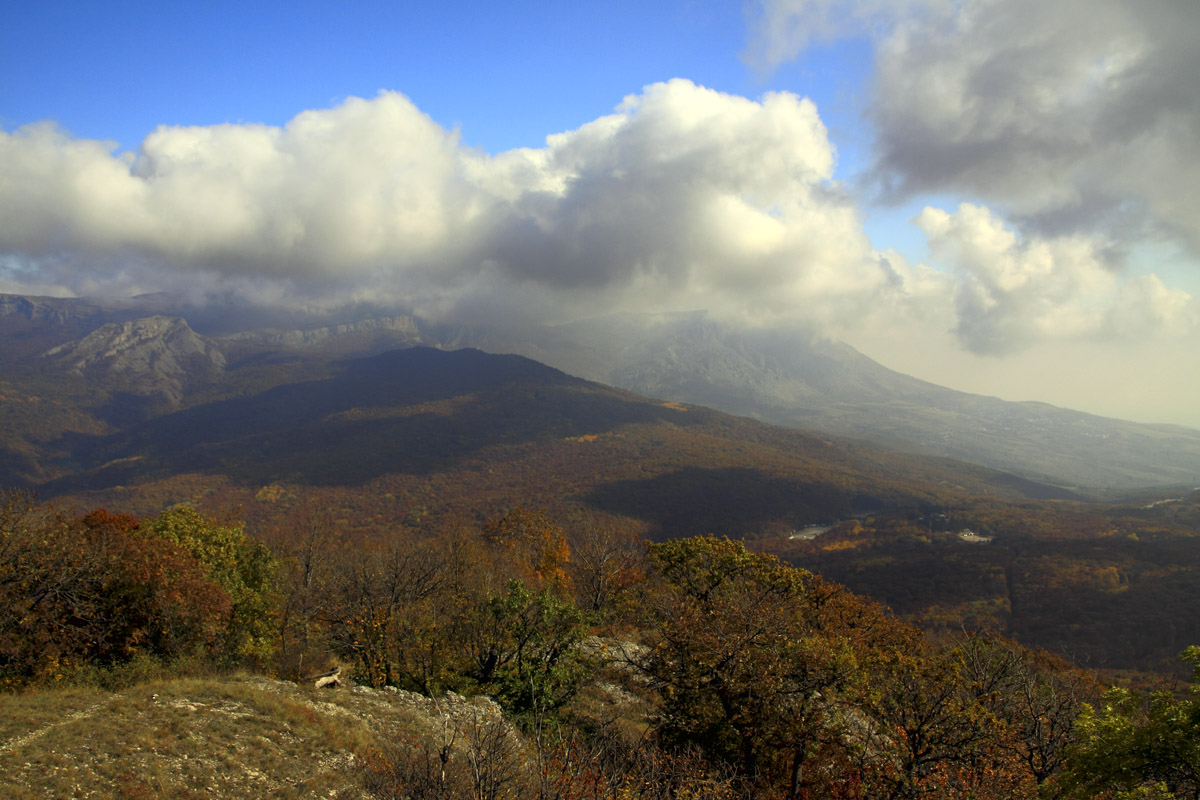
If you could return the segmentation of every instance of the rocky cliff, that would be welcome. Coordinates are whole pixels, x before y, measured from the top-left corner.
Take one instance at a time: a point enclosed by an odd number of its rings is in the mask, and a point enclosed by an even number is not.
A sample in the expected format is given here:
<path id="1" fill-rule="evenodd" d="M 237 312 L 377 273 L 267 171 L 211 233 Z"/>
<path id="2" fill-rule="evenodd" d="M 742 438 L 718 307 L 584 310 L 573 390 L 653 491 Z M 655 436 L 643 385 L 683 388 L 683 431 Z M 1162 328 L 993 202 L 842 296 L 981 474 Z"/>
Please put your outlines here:
<path id="1" fill-rule="evenodd" d="M 116 389 L 138 395 L 159 395 L 171 403 L 178 404 L 187 388 L 210 380 L 225 367 L 225 356 L 214 341 L 197 334 L 179 317 L 151 316 L 127 322 L 103 325 L 79 340 L 55 347 L 45 353 L 45 357 L 81 376 L 111 381 Z"/>

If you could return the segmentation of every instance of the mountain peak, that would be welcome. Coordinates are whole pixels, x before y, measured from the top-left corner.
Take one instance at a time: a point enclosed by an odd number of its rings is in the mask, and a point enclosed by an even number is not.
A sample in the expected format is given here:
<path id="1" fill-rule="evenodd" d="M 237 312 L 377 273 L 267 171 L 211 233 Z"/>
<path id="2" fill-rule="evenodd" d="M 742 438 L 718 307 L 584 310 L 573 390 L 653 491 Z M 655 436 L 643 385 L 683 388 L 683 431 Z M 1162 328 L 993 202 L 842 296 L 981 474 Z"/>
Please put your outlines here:
<path id="1" fill-rule="evenodd" d="M 160 394 L 174 405 L 181 401 L 186 384 L 207 379 L 225 367 L 225 357 L 215 342 L 194 332 L 183 318 L 156 315 L 125 322 L 103 325 L 79 340 L 52 348 L 44 354 L 77 374 L 95 378 L 112 377 L 119 389 L 142 395 Z"/>

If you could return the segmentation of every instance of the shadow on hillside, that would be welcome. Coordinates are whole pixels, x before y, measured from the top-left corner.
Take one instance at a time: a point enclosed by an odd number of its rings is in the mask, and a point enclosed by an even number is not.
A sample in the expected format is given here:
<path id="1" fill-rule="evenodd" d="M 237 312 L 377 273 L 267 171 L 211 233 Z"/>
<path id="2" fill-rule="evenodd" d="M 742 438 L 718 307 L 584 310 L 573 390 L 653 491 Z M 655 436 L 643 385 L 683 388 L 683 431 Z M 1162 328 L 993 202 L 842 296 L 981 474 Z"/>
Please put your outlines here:
<path id="1" fill-rule="evenodd" d="M 110 437 L 79 437 L 62 445 L 76 455 L 78 471 L 43 488 L 54 493 L 99 489 L 187 472 L 221 473 L 246 486 L 281 481 L 324 486 L 357 486 L 388 473 L 426 474 L 447 469 L 467 457 L 491 446 L 604 432 L 622 424 L 650 421 L 679 413 L 585 382 L 521 357 L 488 355 L 474 350 L 444 351 L 416 348 L 344 362 L 335 377 L 272 388 L 254 396 L 224 400 L 163 416 Z"/>
<path id="2" fill-rule="evenodd" d="M 27 488 L 32 485 L 31 476 L 37 475 L 38 464 L 25 453 L 21 453 L 6 447 L 0 447 L 0 489 L 9 489 L 18 490 Z"/>
<path id="3" fill-rule="evenodd" d="M 150 418 L 165 404 L 165 400 L 158 395 L 151 396 L 139 395 L 127 392 L 113 392 L 108 402 L 96 410 L 95 416 L 104 423 L 118 429 L 123 429 L 143 422 Z"/>
<path id="4" fill-rule="evenodd" d="M 1176 657 L 1185 647 L 1200 641 L 1200 615 L 1194 614 L 1195 598 L 1200 592 L 1200 538 L 1171 535 L 1133 539 L 1116 536 L 1057 538 L 1054 534 L 1006 535 L 990 545 L 965 544 L 955 538 L 875 537 L 862 548 L 810 552 L 795 563 L 883 603 L 901 615 L 925 616 L 927 625 L 945 618 L 945 610 L 970 604 L 986 615 L 993 608 L 1007 627 L 1001 632 L 1031 646 L 1043 647 L 1087 668 L 1152 669 L 1185 677 L 1189 671 Z"/>
<path id="5" fill-rule="evenodd" d="M 665 539 L 710 533 L 735 537 L 753 536 L 773 526 L 802 527 L 806 525 L 835 521 L 851 514 L 849 495 L 836 487 L 774 476 L 755 469 L 742 467 L 712 468 L 687 467 L 670 473 L 643 480 L 627 480 L 608 483 L 590 492 L 584 499 L 594 508 L 647 521 L 655 525 L 655 536 Z"/>

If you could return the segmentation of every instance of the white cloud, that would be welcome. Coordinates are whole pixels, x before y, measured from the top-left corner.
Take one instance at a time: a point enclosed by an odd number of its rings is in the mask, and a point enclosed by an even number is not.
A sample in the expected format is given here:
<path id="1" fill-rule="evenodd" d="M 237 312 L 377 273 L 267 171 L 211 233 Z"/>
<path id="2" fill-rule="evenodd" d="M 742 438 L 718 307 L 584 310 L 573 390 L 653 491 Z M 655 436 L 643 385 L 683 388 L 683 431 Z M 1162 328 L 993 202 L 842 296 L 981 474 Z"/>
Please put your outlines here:
<path id="1" fill-rule="evenodd" d="M 953 214 L 929 206 L 914 220 L 926 235 L 934 258 L 951 266 L 955 274 L 956 336 L 972 352 L 987 354 L 1012 354 L 1044 341 L 1150 337 L 1185 334 L 1195 328 L 1198 313 L 1192 297 L 1182 290 L 1168 288 L 1154 275 L 1126 278 L 1105 263 L 1103 243 L 1084 236 L 1022 238 L 1003 224 L 988 208 L 963 203 Z"/>
<path id="2" fill-rule="evenodd" d="M 202 128 L 161 127 L 148 136 L 137 154 L 114 153 L 109 143 L 76 139 L 47 123 L 0 134 L 0 291 L 121 295 L 167 290 L 199 298 L 232 294 L 272 306 L 326 309 L 345 303 L 400 304 L 428 316 L 485 321 L 526 318 L 561 321 L 620 310 L 655 311 L 706 309 L 722 318 L 758 325 L 803 325 L 836 336 L 916 353 L 945 352 L 950 334 L 973 353 L 1012 354 L 1035 345 L 1086 347 L 1097 341 L 1141 341 L 1168 334 L 1196 340 L 1196 302 L 1152 275 L 1130 279 L 1113 267 L 1112 236 L 1088 230 L 1028 234 L 981 205 L 965 204 L 953 213 L 928 208 L 918 220 L 943 271 L 870 246 L 854 201 L 833 178 L 837 155 L 813 103 L 790 93 L 770 93 L 755 101 L 676 80 L 647 87 L 588 125 L 547 137 L 545 146 L 491 155 L 470 149 L 396 92 L 302 113 L 285 126 L 227 125 Z M 1108 180 L 1151 183 L 1170 171 L 1166 163 L 1112 160 Z M 959 133 L 966 141 L 978 135 L 974 122 Z M 1068 196 L 1084 197 L 1083 190 L 1068 180 Z M 1153 197 L 1163 204 L 1175 196 L 1165 190 Z M 1138 195 L 1150 209 L 1152 186 Z"/>
<path id="3" fill-rule="evenodd" d="M 887 284 L 862 232 L 855 207 L 831 181 L 836 156 L 813 103 L 788 93 L 771 93 L 754 102 L 675 79 L 626 98 L 611 114 L 568 132 L 548 136 L 546 147 L 489 155 L 463 147 L 401 94 L 383 93 L 373 100 L 352 99 L 333 109 L 303 112 L 283 128 L 251 125 L 156 129 L 135 155 L 111 153 L 107 143 L 73 139 L 48 124 L 24 128 L 0 138 L 0 215 L 11 222 L 0 229 L 0 250 L 39 265 L 39 280 L 94 290 L 107 279 L 126 286 L 233 285 L 277 298 L 310 295 L 332 302 L 358 298 L 405 301 L 443 310 L 496 296 L 501 283 L 527 298 L 528 310 L 594 308 L 597 302 L 629 308 L 706 308 L 750 318 L 819 317 L 866 303 Z"/>
<path id="4" fill-rule="evenodd" d="M 107 143 L 73 139 L 48 124 L 33 125 L 0 138 L 0 213 L 9 222 L 0 233 L 0 246 L 9 251 L 93 259 L 99 255 L 129 255 L 233 273 L 327 274 L 386 255 L 410 264 L 441 243 L 463 213 L 455 193 L 457 142 L 400 95 L 386 93 L 371 101 L 352 99 L 332 110 L 301 113 L 284 129 L 245 124 L 184 128 L 160 127 L 146 138 L 138 155 L 111 155 Z"/>
<path id="5" fill-rule="evenodd" d="M 204 128 L 159 127 L 133 155 L 112 153 L 106 143 L 75 139 L 45 124 L 0 137 L 0 245 L 0 279 L 5 287 L 54 285 L 87 295 L 171 290 L 195 297 L 234 293 L 268 304 L 314 307 L 351 303 L 402 304 L 428 316 L 567 319 L 618 310 L 663 311 L 702 308 L 724 318 L 759 325 L 805 325 L 836 336 L 939 319 L 974 353 L 1012 353 L 1042 341 L 1178 333 L 1194 326 L 1195 303 L 1156 278 L 1124 279 L 1109 267 L 1104 239 L 1087 234 L 1021 237 L 985 207 L 964 204 L 953 215 L 930 207 L 917 218 L 937 260 L 954 267 L 949 273 L 871 249 L 855 205 L 832 178 L 837 156 L 813 103 L 789 93 L 770 93 L 755 102 L 678 80 L 649 86 L 582 128 L 548 136 L 546 146 L 491 155 L 464 147 L 399 93 L 302 113 L 285 126 L 227 125 Z"/>

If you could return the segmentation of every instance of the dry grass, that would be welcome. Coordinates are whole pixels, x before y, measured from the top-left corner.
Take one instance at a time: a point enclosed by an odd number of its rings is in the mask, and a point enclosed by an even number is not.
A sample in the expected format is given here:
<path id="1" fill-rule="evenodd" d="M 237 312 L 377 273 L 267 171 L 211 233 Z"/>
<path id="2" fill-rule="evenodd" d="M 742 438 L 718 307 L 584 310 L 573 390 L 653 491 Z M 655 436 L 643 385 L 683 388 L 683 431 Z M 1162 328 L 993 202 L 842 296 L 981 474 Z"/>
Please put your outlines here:
<path id="1" fill-rule="evenodd" d="M 0 695 L 0 744 L 17 740 L 61 722 L 77 714 L 84 713 L 97 704 L 107 702 L 112 697 L 109 693 L 96 689 L 84 689 L 72 688 L 55 691 L 13 695 Z"/>
<path id="2" fill-rule="evenodd" d="M 261 678 L 228 679 L 197 679 L 150 683 L 112 694 L 99 691 L 66 690 L 0 697 L 0 797 L 23 798 L 321 798 L 362 796 L 361 776 L 354 757 L 391 740 L 400 729 L 412 729 L 422 712 L 408 695 L 343 689 L 323 693 Z"/>

